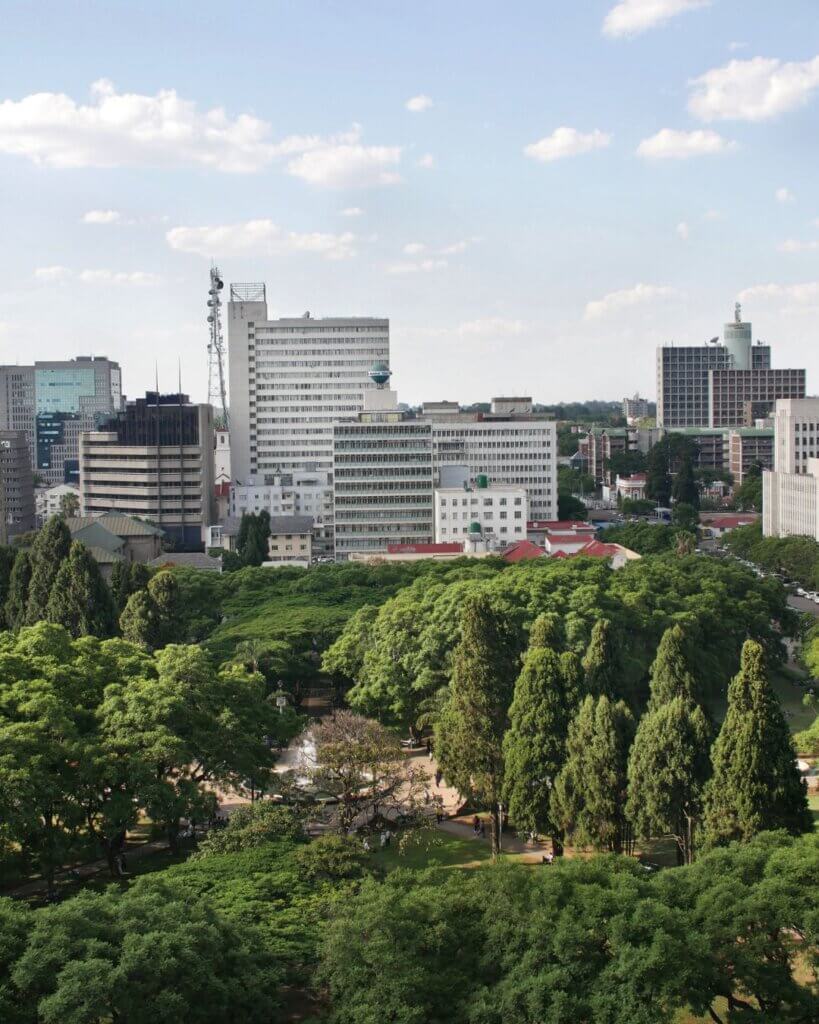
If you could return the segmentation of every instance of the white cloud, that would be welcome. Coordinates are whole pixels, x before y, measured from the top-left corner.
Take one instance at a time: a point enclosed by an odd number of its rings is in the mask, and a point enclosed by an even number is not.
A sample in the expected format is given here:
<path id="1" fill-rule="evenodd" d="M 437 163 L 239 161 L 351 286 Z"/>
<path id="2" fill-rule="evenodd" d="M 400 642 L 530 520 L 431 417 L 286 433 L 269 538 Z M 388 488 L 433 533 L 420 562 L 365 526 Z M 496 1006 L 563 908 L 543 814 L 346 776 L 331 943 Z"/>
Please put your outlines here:
<path id="1" fill-rule="evenodd" d="M 403 248 L 403 253 L 410 256 L 419 254 L 426 250 L 426 245 L 419 242 L 413 242 L 411 243 L 407 243 Z"/>
<path id="2" fill-rule="evenodd" d="M 396 275 L 400 275 L 420 273 L 428 273 L 443 269 L 448 266 L 448 262 L 445 260 L 431 258 L 419 261 L 406 261 L 399 263 L 393 264 L 387 267 L 387 273 Z"/>
<path id="3" fill-rule="evenodd" d="M 85 224 L 106 225 L 117 223 L 122 220 L 121 214 L 117 211 L 113 210 L 92 210 L 85 213 L 82 219 Z"/>
<path id="4" fill-rule="evenodd" d="M 637 149 L 637 155 L 647 159 L 685 159 L 698 156 L 725 153 L 735 148 L 735 143 L 725 139 L 716 132 L 709 130 L 697 130 L 689 132 L 670 129 L 663 129 L 654 135 L 641 141 Z"/>
<path id="5" fill-rule="evenodd" d="M 784 63 L 777 59 L 757 57 L 744 61 L 734 60 L 722 67 L 711 70 L 691 81 L 692 91 L 687 107 L 693 115 L 704 121 L 725 120 L 759 121 L 771 118 L 805 105 L 819 85 L 819 55 L 808 61 Z"/>
<path id="6" fill-rule="evenodd" d="M 540 162 L 550 162 L 564 158 L 578 155 L 606 147 L 610 144 L 611 136 L 599 130 L 595 130 L 589 133 L 582 133 L 572 127 L 562 126 L 555 130 L 552 134 L 524 147 L 525 155 Z"/>
<path id="7" fill-rule="evenodd" d="M 748 46 L 747 42 L 741 41 L 731 41 L 728 45 L 728 49 L 732 52 L 736 52 L 746 48 Z"/>
<path id="8" fill-rule="evenodd" d="M 676 229 L 676 233 L 682 240 L 687 241 L 690 233 L 689 226 L 686 221 L 682 221 L 677 224 Z"/>
<path id="9" fill-rule="evenodd" d="M 138 286 L 159 284 L 160 279 L 159 275 L 149 272 L 138 271 L 132 272 L 118 272 L 107 269 L 89 269 L 80 271 L 77 277 L 82 283 L 96 285 L 134 285 Z"/>
<path id="10" fill-rule="evenodd" d="M 635 35 L 654 27 L 684 12 L 704 7 L 710 5 L 710 0 L 622 0 L 609 11 L 603 22 L 603 33 L 614 38 Z"/>
<path id="11" fill-rule="evenodd" d="M 329 137 L 311 136 L 291 136 L 282 141 L 276 148 L 278 153 L 292 157 L 287 164 L 287 172 L 313 185 L 335 188 L 362 187 L 397 184 L 402 180 L 396 168 L 401 158 L 402 148 L 394 146 L 366 146 L 361 143 L 361 127 L 355 124 L 350 131 Z"/>
<path id="12" fill-rule="evenodd" d="M 471 245 L 479 240 L 475 238 L 460 240 L 454 243 L 444 246 L 440 251 L 442 255 L 455 255 L 465 252 L 469 247 Z"/>
<path id="13" fill-rule="evenodd" d="M 338 234 L 319 232 L 302 233 L 284 230 L 269 219 L 261 219 L 222 225 L 208 225 L 196 227 L 180 226 L 170 229 L 166 234 L 166 240 L 172 249 L 211 258 L 216 255 L 265 254 L 287 251 L 311 252 L 332 260 L 345 259 L 355 255 L 356 236 L 349 232 Z"/>
<path id="14" fill-rule="evenodd" d="M 527 325 L 523 320 L 511 320 L 498 317 L 489 317 L 462 323 L 457 328 L 458 333 L 463 336 L 474 337 L 501 336 L 514 336 L 523 333 Z"/>
<path id="15" fill-rule="evenodd" d="M 425 94 L 419 94 L 407 100 L 405 106 L 408 111 L 415 113 L 423 112 L 429 109 L 433 106 L 433 101 L 431 97 Z"/>
<path id="16" fill-rule="evenodd" d="M 777 300 L 784 299 L 799 303 L 809 302 L 819 298 L 819 281 L 814 281 L 788 285 L 773 283 L 756 285 L 745 289 L 739 293 L 738 301 L 742 303 L 756 299 L 773 299 Z"/>
<path id="17" fill-rule="evenodd" d="M 363 215 L 364 211 L 361 207 L 346 207 L 340 211 L 340 215 L 346 217 L 357 217 Z"/>
<path id="18" fill-rule="evenodd" d="M 34 272 L 34 276 L 37 280 L 48 283 L 60 282 L 68 279 L 71 275 L 71 271 L 67 267 L 60 265 L 53 265 L 51 266 L 36 268 Z"/>
<path id="19" fill-rule="evenodd" d="M 777 245 L 777 250 L 784 253 L 797 253 L 807 251 L 814 251 L 819 249 L 819 241 L 815 240 L 806 241 L 793 239 L 789 239 Z"/>
<path id="20" fill-rule="evenodd" d="M 417 161 L 417 167 L 424 169 L 430 169 L 434 168 L 436 163 L 434 155 L 430 153 L 428 153 L 421 156 Z"/>
<path id="21" fill-rule="evenodd" d="M 153 96 L 118 92 L 112 82 L 102 79 L 91 86 L 91 101 L 84 105 L 62 93 L 38 93 L 0 103 L 0 152 L 26 157 L 34 162 L 56 168 L 201 165 L 227 172 L 255 172 L 268 163 L 274 155 L 267 138 L 270 126 L 247 113 L 231 119 L 221 107 L 201 112 L 194 102 L 180 98 L 175 90 L 161 90 Z"/>
<path id="22" fill-rule="evenodd" d="M 786 187 L 780 187 L 775 192 L 775 197 L 776 201 L 782 204 L 793 202 L 795 198 L 794 194 Z"/>
<path id="23" fill-rule="evenodd" d="M 657 299 L 669 297 L 677 294 L 676 289 L 668 286 L 649 285 L 643 283 L 639 283 L 632 288 L 619 290 L 608 293 L 598 300 L 590 301 L 585 308 L 584 319 L 589 320 L 599 319 L 627 308 L 650 303 Z"/>

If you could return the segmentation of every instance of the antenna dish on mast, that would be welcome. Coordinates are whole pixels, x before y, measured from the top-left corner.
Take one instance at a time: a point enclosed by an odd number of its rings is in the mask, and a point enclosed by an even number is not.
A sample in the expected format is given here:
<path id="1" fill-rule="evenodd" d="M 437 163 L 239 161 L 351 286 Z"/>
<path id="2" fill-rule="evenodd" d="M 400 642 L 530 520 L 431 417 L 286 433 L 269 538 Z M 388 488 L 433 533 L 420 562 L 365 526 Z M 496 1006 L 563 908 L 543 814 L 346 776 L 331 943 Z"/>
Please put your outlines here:
<path id="1" fill-rule="evenodd" d="M 222 304 L 219 294 L 224 287 L 224 283 L 217 267 L 213 266 L 210 271 L 210 286 L 207 303 L 208 312 L 207 321 L 209 325 L 208 358 L 208 401 L 215 408 L 223 421 L 224 430 L 229 430 L 229 418 L 226 395 L 226 382 L 225 371 L 226 357 L 220 311 Z"/>

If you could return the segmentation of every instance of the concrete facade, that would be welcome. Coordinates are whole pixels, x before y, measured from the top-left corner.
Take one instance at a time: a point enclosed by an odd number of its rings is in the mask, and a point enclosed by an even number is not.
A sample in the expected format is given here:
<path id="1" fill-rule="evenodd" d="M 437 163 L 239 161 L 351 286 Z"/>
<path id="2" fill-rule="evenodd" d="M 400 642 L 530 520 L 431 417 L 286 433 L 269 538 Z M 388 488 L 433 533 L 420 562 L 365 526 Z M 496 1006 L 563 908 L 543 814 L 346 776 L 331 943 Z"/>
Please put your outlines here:
<path id="1" fill-rule="evenodd" d="M 11 538 L 34 529 L 35 523 L 35 511 L 33 477 L 29 457 L 28 441 L 23 431 L 17 430 L 0 430 L 0 544 L 6 545 Z"/>
<path id="2" fill-rule="evenodd" d="M 436 488 L 434 494 L 435 544 L 463 541 L 467 536 L 473 523 L 479 523 L 483 538 L 491 545 L 505 545 L 525 538 L 528 515 L 528 495 L 524 487 L 490 483 L 485 486 L 471 484 L 457 488 Z"/>
<path id="3" fill-rule="evenodd" d="M 777 401 L 774 417 L 774 470 L 763 473 L 763 532 L 765 536 L 783 537 L 796 535 L 810 536 L 819 542 L 819 399 L 812 398 L 798 401 Z"/>

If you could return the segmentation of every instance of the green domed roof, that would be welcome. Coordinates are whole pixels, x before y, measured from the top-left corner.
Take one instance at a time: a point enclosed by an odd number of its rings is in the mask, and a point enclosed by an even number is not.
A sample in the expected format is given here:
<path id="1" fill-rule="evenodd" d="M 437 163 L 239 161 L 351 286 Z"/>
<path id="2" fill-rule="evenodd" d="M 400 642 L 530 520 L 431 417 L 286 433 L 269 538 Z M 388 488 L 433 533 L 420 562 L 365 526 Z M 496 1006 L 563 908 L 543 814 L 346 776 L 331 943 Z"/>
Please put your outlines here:
<path id="1" fill-rule="evenodd" d="M 482 528 L 480 523 L 474 520 L 469 526 L 468 531 L 470 534 L 475 533 L 482 533 Z"/>

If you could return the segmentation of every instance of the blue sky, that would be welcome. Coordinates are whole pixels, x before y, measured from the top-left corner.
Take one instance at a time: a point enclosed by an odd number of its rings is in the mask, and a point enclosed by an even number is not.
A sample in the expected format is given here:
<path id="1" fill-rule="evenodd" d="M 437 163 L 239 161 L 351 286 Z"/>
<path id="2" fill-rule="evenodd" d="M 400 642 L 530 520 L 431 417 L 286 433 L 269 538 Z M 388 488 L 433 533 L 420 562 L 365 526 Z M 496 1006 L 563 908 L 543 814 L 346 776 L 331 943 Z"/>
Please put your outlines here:
<path id="1" fill-rule="evenodd" d="M 120 359 L 131 397 L 153 384 L 155 364 L 164 388 L 174 387 L 180 359 L 184 387 L 201 400 L 206 392 L 206 291 L 211 257 L 229 281 L 265 280 L 271 315 L 388 315 L 392 322 L 392 368 L 401 400 L 482 400 L 500 392 L 530 393 L 542 401 L 621 397 L 638 389 L 654 398 L 654 347 L 666 341 L 696 343 L 717 335 L 739 297 L 756 336 L 773 345 L 774 366 L 808 366 L 808 392 L 819 392 L 819 7 L 815 0 L 593 0 L 496 3 L 483 0 L 305 0 L 261 3 L 5 2 L 0 52 L 0 352 L 10 362 L 93 352 Z"/>

